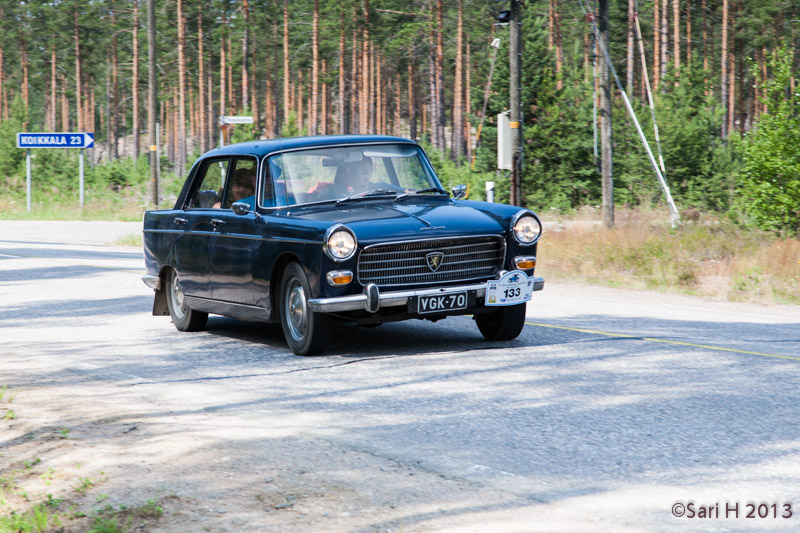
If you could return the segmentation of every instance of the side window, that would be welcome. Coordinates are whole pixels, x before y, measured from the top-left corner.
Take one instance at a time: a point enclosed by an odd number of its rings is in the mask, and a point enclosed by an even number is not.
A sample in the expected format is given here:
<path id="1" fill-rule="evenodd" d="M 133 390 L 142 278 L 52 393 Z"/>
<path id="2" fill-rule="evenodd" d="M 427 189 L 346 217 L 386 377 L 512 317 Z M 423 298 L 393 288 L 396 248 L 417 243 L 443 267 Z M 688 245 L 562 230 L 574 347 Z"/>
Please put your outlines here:
<path id="1" fill-rule="evenodd" d="M 230 209 L 233 203 L 238 202 L 248 203 L 251 209 L 255 209 L 255 193 L 257 162 L 256 158 L 246 157 L 234 158 L 232 162 L 232 168 L 226 186 L 224 208 Z"/>
<path id="2" fill-rule="evenodd" d="M 188 208 L 219 208 L 222 197 L 223 186 L 228 170 L 229 160 L 225 158 L 223 159 L 215 159 L 204 162 L 199 172 L 198 179 L 200 180 L 200 184 L 196 189 L 190 200 Z"/>

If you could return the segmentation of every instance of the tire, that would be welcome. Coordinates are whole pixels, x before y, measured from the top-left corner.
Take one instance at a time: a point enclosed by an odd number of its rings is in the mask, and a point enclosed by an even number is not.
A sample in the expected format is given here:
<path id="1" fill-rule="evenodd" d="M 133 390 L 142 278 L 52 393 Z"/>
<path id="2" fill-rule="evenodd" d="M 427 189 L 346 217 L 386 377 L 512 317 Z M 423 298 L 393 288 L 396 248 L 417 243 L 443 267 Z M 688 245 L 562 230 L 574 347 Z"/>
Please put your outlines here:
<path id="1" fill-rule="evenodd" d="M 505 341 L 512 340 L 519 336 L 524 326 L 526 310 L 526 303 L 521 303 L 516 305 L 504 307 L 499 307 L 495 310 L 488 313 L 475 315 L 475 321 L 481 333 L 487 341 Z"/>
<path id="2" fill-rule="evenodd" d="M 328 315 L 311 311 L 308 306 L 308 300 L 311 293 L 308 281 L 302 268 L 296 261 L 287 265 L 282 277 L 280 291 L 280 313 L 281 323 L 285 338 L 289 346 L 295 354 L 304 356 L 320 354 L 326 349 L 330 340 L 332 329 L 332 318 Z"/>
<path id="3" fill-rule="evenodd" d="M 166 282 L 165 286 L 167 303 L 170 315 L 173 323 L 178 330 L 188 332 L 204 330 L 208 317 L 208 313 L 199 311 L 192 309 L 186 304 L 184 294 L 181 288 L 179 276 L 174 269 L 170 269 L 166 276 Z"/>

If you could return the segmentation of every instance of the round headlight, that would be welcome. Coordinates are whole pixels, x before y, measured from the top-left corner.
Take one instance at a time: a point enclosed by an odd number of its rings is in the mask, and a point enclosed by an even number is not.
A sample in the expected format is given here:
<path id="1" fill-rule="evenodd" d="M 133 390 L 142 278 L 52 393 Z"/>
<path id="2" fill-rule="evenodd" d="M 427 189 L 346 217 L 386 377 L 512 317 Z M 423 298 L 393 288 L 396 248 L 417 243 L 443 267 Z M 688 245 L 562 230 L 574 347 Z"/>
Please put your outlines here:
<path id="1" fill-rule="evenodd" d="M 356 240 L 351 232 L 344 230 L 337 230 L 330 235 L 327 241 L 327 249 L 332 258 L 338 260 L 345 260 L 349 258 L 354 254 L 356 247 Z"/>
<path id="2" fill-rule="evenodd" d="M 516 238 L 521 244 L 532 244 L 537 241 L 541 234 L 541 226 L 537 218 L 531 215 L 523 215 L 519 217 L 514 225 L 513 231 Z"/>

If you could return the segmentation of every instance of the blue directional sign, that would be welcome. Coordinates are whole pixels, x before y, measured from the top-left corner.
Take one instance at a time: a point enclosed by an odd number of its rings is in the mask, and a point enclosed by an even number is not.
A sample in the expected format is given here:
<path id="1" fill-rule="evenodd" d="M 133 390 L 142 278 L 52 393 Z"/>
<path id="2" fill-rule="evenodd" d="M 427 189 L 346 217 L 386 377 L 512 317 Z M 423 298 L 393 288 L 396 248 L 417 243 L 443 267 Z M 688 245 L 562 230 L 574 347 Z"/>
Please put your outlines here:
<path id="1" fill-rule="evenodd" d="M 17 133 L 17 148 L 93 148 L 94 138 L 94 133 L 73 132 L 75 133 Z"/>

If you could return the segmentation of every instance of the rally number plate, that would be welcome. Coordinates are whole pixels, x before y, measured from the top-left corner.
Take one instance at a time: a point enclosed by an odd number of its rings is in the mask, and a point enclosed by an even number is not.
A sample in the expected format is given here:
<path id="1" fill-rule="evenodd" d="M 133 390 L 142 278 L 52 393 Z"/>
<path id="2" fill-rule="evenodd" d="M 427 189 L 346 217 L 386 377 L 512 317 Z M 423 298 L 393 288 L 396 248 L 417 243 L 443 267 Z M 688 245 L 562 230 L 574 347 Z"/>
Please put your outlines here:
<path id="1" fill-rule="evenodd" d="M 532 295 L 534 280 L 521 271 L 512 271 L 504 275 L 501 279 L 497 280 L 488 281 L 486 290 L 485 305 L 490 306 L 506 306 L 513 305 L 529 301 Z"/>
<path id="2" fill-rule="evenodd" d="M 450 293 L 441 295 L 419 296 L 417 303 L 417 312 L 421 314 L 454 310 L 467 309 L 468 297 L 467 292 L 459 292 L 457 293 Z"/>

